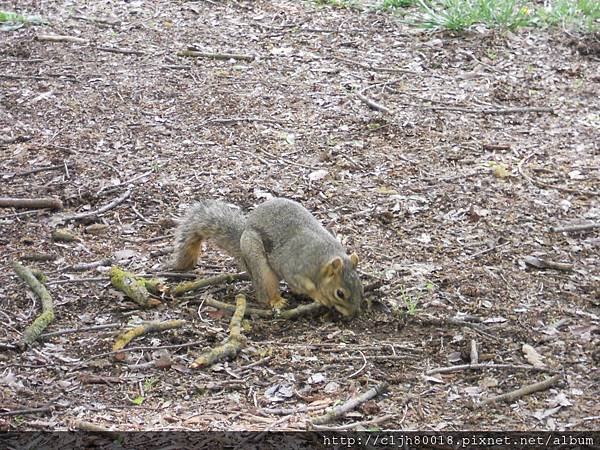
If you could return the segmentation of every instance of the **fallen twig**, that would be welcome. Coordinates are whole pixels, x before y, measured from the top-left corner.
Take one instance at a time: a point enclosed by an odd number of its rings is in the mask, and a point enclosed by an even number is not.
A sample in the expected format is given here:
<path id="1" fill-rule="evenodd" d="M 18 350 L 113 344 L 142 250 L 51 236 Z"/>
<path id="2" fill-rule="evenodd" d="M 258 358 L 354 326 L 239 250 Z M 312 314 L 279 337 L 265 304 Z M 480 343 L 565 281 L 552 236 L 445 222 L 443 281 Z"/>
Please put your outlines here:
<path id="1" fill-rule="evenodd" d="M 109 324 L 97 325 L 93 326 L 61 330 L 54 332 L 44 333 L 39 335 L 39 339 L 43 339 L 45 338 L 58 336 L 68 334 L 78 333 L 92 331 L 108 329 L 112 328 L 116 328 L 122 325 L 121 323 L 111 323 Z"/>
<path id="2" fill-rule="evenodd" d="M 87 212 L 73 215 L 60 217 L 61 216 L 54 217 L 52 221 L 55 224 L 67 222 L 74 221 L 97 216 L 117 206 L 123 202 L 131 195 L 131 191 L 129 190 L 123 194 L 119 197 L 110 203 L 102 207 L 97 210 Z"/>
<path id="3" fill-rule="evenodd" d="M 313 424 L 313 428 L 316 430 L 325 431 L 335 431 L 354 430 L 359 427 L 371 426 L 386 422 L 396 417 L 397 416 L 391 415 L 386 415 L 374 419 L 356 422 L 351 423 L 338 426 L 317 425 Z"/>
<path id="4" fill-rule="evenodd" d="M 482 401 L 474 406 L 478 409 L 491 403 L 505 402 L 509 402 L 538 391 L 545 390 L 552 386 L 562 379 L 562 374 L 557 374 L 541 382 L 528 385 L 516 390 L 482 400 Z"/>
<path id="5" fill-rule="evenodd" d="M 241 349 L 245 343 L 245 340 L 241 333 L 241 322 L 244 316 L 246 307 L 246 297 L 239 293 L 236 297 L 236 310 L 230 321 L 229 330 L 229 336 L 224 343 L 200 355 L 190 366 L 190 368 L 203 368 L 209 366 L 222 359 L 229 357 L 234 357 Z"/>
<path id="6" fill-rule="evenodd" d="M 98 267 L 105 266 L 109 266 L 114 263 L 114 258 L 106 258 L 101 260 L 88 263 L 84 263 L 76 264 L 72 266 L 66 268 L 67 271 L 71 271 L 78 272 L 94 269 Z"/>
<path id="7" fill-rule="evenodd" d="M 389 385 L 387 382 L 383 382 L 359 396 L 349 400 L 343 404 L 332 409 L 324 415 L 314 418 L 309 422 L 313 425 L 322 425 L 333 421 L 343 416 L 348 412 L 356 408 L 363 403 L 375 397 L 384 393 L 388 390 Z"/>
<path id="8" fill-rule="evenodd" d="M 271 119 L 256 117 L 233 117 L 231 118 L 218 118 L 210 119 L 204 123 L 207 124 L 230 124 L 240 122 L 246 122 L 265 123 L 276 124 L 280 125 L 283 123 L 275 119 Z"/>
<path id="9" fill-rule="evenodd" d="M 101 353 L 93 355 L 84 360 L 83 362 L 86 363 L 95 359 L 113 355 L 119 353 L 138 351 L 152 350 L 153 351 L 161 349 L 178 349 L 191 347 L 204 344 L 207 341 L 203 340 L 199 340 L 181 344 L 172 344 L 160 346 L 143 346 L 124 348 L 119 350 Z"/>
<path id="10" fill-rule="evenodd" d="M 107 52 L 120 54 L 135 55 L 145 55 L 145 52 L 140 50 L 122 48 L 110 47 L 101 46 L 97 46 L 96 48 L 97 50 Z"/>
<path id="11" fill-rule="evenodd" d="M 272 318 L 291 319 L 310 314 L 315 313 L 324 309 L 324 307 L 317 302 L 301 305 L 295 308 L 280 311 L 279 313 L 270 309 L 247 308 L 245 314 L 249 316 L 255 315 L 254 316 L 266 318 Z M 223 310 L 232 312 L 236 310 L 235 306 L 227 303 L 218 301 L 213 299 L 208 298 L 203 300 L 204 304 Z"/>
<path id="12" fill-rule="evenodd" d="M 543 269 L 553 269 L 563 271 L 569 271 L 573 270 L 574 264 L 557 262 L 532 256 L 527 256 L 522 259 L 528 265 L 536 268 Z"/>
<path id="13" fill-rule="evenodd" d="M 169 294 L 176 296 L 198 289 L 218 284 L 241 281 L 246 281 L 250 279 L 247 273 L 227 274 L 228 273 L 191 281 L 185 281 L 178 284 L 169 290 Z"/>
<path id="14" fill-rule="evenodd" d="M 528 181 L 534 185 L 538 186 L 538 187 L 554 189 L 564 192 L 580 195 L 586 195 L 595 196 L 600 195 L 600 191 L 582 190 L 573 189 L 559 186 L 556 186 L 552 184 L 543 182 L 535 179 L 526 174 L 523 168 L 527 161 L 537 154 L 532 152 L 520 161 L 517 166 L 519 174 Z"/>
<path id="15" fill-rule="evenodd" d="M 0 197 L 0 207 L 6 207 L 21 208 L 34 209 L 49 208 L 54 210 L 63 208 L 63 204 L 61 200 L 55 197 L 29 198 L 26 199 L 22 198 L 16 198 Z"/>
<path id="16" fill-rule="evenodd" d="M 49 35 L 41 34 L 36 36 L 36 39 L 40 41 L 54 42 L 73 43 L 85 44 L 87 42 L 86 39 L 81 38 L 72 36 L 62 35 Z"/>
<path id="17" fill-rule="evenodd" d="M 17 274 L 34 292 L 40 298 L 42 305 L 42 312 L 25 330 L 23 334 L 22 341 L 25 345 L 29 345 L 35 341 L 43 331 L 54 319 L 54 308 L 52 298 L 45 287 L 32 272 L 30 269 L 13 260 L 11 265 Z"/>
<path id="18" fill-rule="evenodd" d="M 45 413 L 54 411 L 54 406 L 50 405 L 45 407 L 35 408 L 31 408 L 1 412 L 0 411 L 0 416 L 16 416 L 34 414 Z"/>
<path id="19" fill-rule="evenodd" d="M 32 174 L 34 174 L 45 171 L 61 170 L 65 170 L 65 164 L 58 164 L 60 165 L 56 165 L 34 168 L 36 169 L 32 169 L 25 171 L 19 172 L 14 174 L 15 177 L 26 176 Z M 69 168 L 73 168 L 73 164 L 67 164 L 66 166 Z"/>
<path id="20" fill-rule="evenodd" d="M 572 225 L 559 226 L 557 227 L 551 226 L 550 229 L 551 232 L 577 232 L 588 231 L 596 228 L 600 228 L 600 222 L 591 222 L 591 223 Z"/>
<path id="21" fill-rule="evenodd" d="M 229 53 L 224 53 L 202 52 L 194 50 L 184 50 L 177 53 L 177 56 L 184 57 L 192 57 L 205 58 L 219 60 L 229 60 L 231 59 L 245 61 L 253 61 L 256 56 L 239 54 Z"/>
<path id="22" fill-rule="evenodd" d="M 554 113 L 553 108 L 545 107 L 521 107 L 499 108 L 474 108 L 435 106 L 427 107 L 427 109 L 435 111 L 448 111 L 466 113 L 490 115 L 502 115 L 520 113 Z"/>
<path id="23" fill-rule="evenodd" d="M 159 322 L 150 322 L 134 328 L 118 336 L 112 348 L 115 353 L 114 358 L 116 360 L 121 361 L 125 359 L 125 354 L 120 351 L 130 342 L 137 337 L 148 333 L 167 330 L 181 327 L 187 322 L 183 320 L 169 320 L 171 321 Z"/>
<path id="24" fill-rule="evenodd" d="M 470 363 L 473 364 L 478 364 L 479 360 L 479 356 L 477 347 L 477 343 L 473 338 L 470 342 Z"/>
<path id="25" fill-rule="evenodd" d="M 475 370 L 498 369 L 528 370 L 535 371 L 553 373 L 557 373 L 557 371 L 552 369 L 536 367 L 532 365 L 504 364 L 492 364 L 479 363 L 475 364 L 469 364 L 449 366 L 432 369 L 425 372 L 425 375 L 432 375 L 437 374 L 450 373 L 465 370 Z"/>
<path id="26" fill-rule="evenodd" d="M 390 114 L 391 110 L 383 105 L 367 97 L 361 92 L 357 92 L 357 97 L 368 106 L 372 109 L 388 114 Z"/>

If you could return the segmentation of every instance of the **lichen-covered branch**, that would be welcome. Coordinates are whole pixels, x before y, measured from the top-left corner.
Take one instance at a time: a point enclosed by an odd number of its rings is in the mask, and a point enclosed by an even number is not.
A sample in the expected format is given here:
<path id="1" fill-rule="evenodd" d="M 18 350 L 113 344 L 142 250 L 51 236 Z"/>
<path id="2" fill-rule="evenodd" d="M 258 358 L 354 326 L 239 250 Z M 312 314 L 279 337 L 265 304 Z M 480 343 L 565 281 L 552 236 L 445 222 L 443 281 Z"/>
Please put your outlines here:
<path id="1" fill-rule="evenodd" d="M 246 311 L 246 299 L 244 295 L 240 294 L 236 296 L 236 309 L 234 314 L 231 319 L 229 327 L 229 336 L 223 344 L 201 354 L 190 366 L 192 368 L 202 368 L 207 367 L 213 364 L 217 361 L 227 358 L 231 358 L 237 355 L 245 343 L 245 340 L 241 333 L 241 323 Z"/>
<path id="2" fill-rule="evenodd" d="M 168 292 L 172 295 L 176 296 L 205 287 L 223 283 L 229 283 L 239 281 L 245 281 L 250 279 L 246 273 L 239 273 L 235 274 L 222 274 L 192 281 L 185 281 L 178 284 Z"/>
<path id="3" fill-rule="evenodd" d="M 42 313 L 36 318 L 32 324 L 28 326 L 24 332 L 22 339 L 24 344 L 29 345 L 35 341 L 39 336 L 54 319 L 54 310 L 53 301 L 51 296 L 45 287 L 38 279 L 30 269 L 15 261 L 11 264 L 17 274 L 33 291 L 41 299 L 42 309 Z"/>
<path id="4" fill-rule="evenodd" d="M 122 349 L 135 338 L 148 333 L 163 331 L 175 328 L 179 328 L 186 323 L 184 320 L 169 320 L 171 321 L 157 322 L 150 322 L 127 331 L 118 336 L 113 346 L 113 351 L 118 351 Z M 121 361 L 125 358 L 125 353 L 121 352 L 115 354 L 114 359 Z"/>
<path id="5" fill-rule="evenodd" d="M 157 279 L 144 279 L 124 270 L 118 266 L 113 266 L 109 272 L 110 279 L 113 286 L 121 291 L 132 300 L 143 307 L 151 307 L 160 304 L 161 302 L 150 297 L 150 292 L 160 296 L 166 289 L 163 283 Z"/>

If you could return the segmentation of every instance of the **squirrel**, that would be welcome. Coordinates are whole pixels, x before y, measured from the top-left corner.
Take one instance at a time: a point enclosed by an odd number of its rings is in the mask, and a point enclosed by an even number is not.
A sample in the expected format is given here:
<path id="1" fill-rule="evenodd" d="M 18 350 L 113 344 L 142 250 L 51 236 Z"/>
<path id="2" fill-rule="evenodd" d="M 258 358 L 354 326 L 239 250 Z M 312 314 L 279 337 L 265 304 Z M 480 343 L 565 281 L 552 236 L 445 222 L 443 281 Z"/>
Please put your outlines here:
<path id="1" fill-rule="evenodd" d="M 355 252 L 348 256 L 342 245 L 330 232 L 326 230 L 308 210 L 297 202 L 283 198 L 273 198 L 260 204 L 245 216 L 239 209 L 216 200 L 204 200 L 190 207 L 175 233 L 175 250 L 171 265 L 177 270 L 190 270 L 196 265 L 202 242 L 209 239 L 227 253 L 235 258 L 240 268 L 250 275 L 258 300 L 279 311 L 287 303 L 281 296 L 279 284 L 283 279 L 294 293 L 307 295 L 317 302 L 327 307 L 336 309 L 345 316 L 354 316 L 359 312 L 363 296 L 363 288 L 357 272 L 358 257 Z"/>

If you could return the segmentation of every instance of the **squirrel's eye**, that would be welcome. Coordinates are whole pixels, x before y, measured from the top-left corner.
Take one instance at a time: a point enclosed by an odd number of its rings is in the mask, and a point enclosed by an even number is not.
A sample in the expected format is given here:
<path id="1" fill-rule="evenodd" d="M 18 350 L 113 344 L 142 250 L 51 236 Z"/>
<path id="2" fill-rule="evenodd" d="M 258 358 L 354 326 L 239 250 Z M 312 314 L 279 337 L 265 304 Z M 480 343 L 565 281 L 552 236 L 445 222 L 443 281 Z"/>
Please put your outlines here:
<path id="1" fill-rule="evenodd" d="M 336 296 L 341 300 L 344 300 L 345 296 L 344 292 L 342 290 L 338 289 L 336 292 Z"/>

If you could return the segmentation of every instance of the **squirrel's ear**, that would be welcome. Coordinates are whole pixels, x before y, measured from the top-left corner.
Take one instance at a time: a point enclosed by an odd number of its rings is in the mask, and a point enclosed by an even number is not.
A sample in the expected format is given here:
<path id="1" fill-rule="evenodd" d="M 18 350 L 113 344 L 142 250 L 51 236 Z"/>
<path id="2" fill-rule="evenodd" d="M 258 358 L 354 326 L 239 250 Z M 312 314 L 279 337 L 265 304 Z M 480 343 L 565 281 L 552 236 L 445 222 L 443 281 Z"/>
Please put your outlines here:
<path id="1" fill-rule="evenodd" d="M 325 267 L 325 271 L 324 271 L 326 275 L 331 277 L 338 274 L 342 271 L 343 267 L 343 262 L 340 256 L 333 258 Z"/>
<path id="2" fill-rule="evenodd" d="M 356 268 L 358 264 L 359 260 L 359 259 L 358 255 L 354 252 L 350 255 L 350 260 L 351 262 L 353 267 Z"/>

